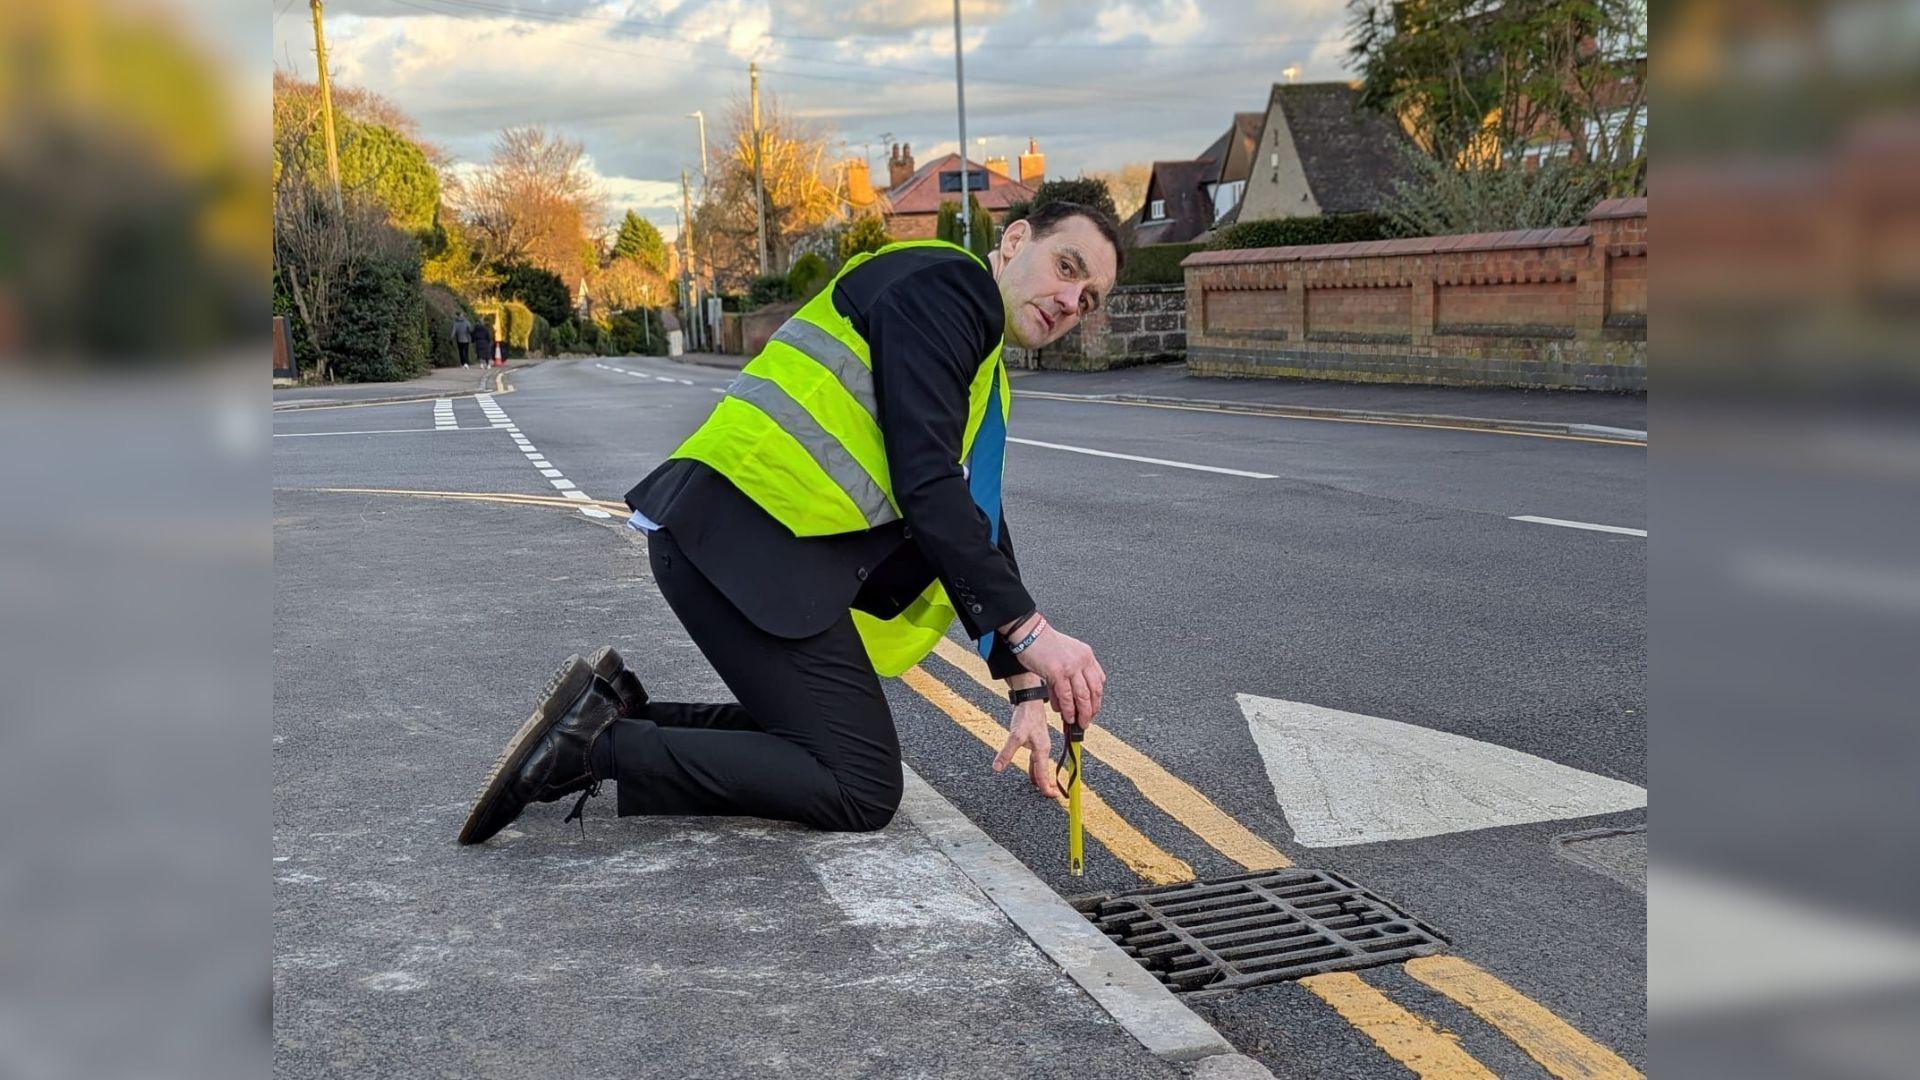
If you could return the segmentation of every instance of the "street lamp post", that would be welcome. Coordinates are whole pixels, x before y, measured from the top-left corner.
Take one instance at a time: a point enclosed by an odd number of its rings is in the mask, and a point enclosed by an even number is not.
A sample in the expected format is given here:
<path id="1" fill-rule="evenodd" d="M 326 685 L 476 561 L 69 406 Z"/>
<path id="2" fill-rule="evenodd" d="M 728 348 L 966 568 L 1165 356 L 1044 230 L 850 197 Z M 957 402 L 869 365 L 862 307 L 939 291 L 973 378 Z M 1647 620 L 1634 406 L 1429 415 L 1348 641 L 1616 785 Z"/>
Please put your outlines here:
<path id="1" fill-rule="evenodd" d="M 961 232 L 963 246 L 971 235 L 970 224 L 970 186 L 968 177 L 966 121 L 965 117 L 960 0 L 953 0 L 957 102 L 959 123 L 959 147 L 961 160 L 960 177 L 960 212 Z"/>
<path id="2" fill-rule="evenodd" d="M 701 110 L 696 110 L 685 115 L 698 121 L 703 184 L 709 184 L 710 180 L 704 115 Z"/>

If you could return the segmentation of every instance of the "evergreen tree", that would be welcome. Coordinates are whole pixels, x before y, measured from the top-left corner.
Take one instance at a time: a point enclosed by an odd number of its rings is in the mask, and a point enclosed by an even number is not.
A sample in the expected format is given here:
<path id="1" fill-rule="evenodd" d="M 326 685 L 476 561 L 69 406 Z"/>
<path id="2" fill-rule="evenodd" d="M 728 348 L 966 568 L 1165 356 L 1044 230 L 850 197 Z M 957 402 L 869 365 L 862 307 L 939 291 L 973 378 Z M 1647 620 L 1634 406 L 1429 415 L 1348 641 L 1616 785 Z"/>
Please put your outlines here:
<path id="1" fill-rule="evenodd" d="M 970 226 L 967 247 L 983 259 L 993 250 L 995 229 L 992 217 L 981 205 L 977 197 L 970 194 L 969 199 Z"/>
<path id="2" fill-rule="evenodd" d="M 668 266 L 667 250 L 664 242 L 655 226 L 629 209 L 622 220 L 612 251 L 614 259 L 626 258 L 638 261 L 642 266 L 656 274 L 665 274 Z"/>
<path id="3" fill-rule="evenodd" d="M 958 245 L 962 242 L 959 227 L 958 203 L 953 201 L 944 201 L 940 204 L 936 221 L 935 239 Z"/>

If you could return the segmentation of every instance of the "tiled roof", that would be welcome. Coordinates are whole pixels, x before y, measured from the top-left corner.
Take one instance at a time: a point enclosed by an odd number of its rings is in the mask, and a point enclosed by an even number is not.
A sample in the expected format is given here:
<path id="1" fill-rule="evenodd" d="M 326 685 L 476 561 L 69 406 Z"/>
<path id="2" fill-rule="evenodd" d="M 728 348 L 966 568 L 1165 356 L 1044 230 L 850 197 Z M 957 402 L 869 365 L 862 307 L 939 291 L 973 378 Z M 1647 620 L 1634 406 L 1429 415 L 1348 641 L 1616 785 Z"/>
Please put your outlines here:
<path id="1" fill-rule="evenodd" d="M 1384 114 L 1360 107 L 1358 90 L 1344 82 L 1274 85 L 1273 100 L 1282 108 L 1310 189 L 1324 214 L 1378 210 L 1392 193 L 1394 180 L 1412 178 L 1398 147 L 1406 140 L 1394 120 Z"/>
<path id="2" fill-rule="evenodd" d="M 1212 215 L 1212 203 L 1201 191 L 1201 180 L 1211 163 L 1203 160 L 1155 162 L 1141 209 L 1128 221 L 1132 228 L 1134 245 L 1144 245 L 1185 242 L 1208 228 Z M 1155 198 L 1164 200 L 1166 213 L 1163 219 L 1150 221 L 1144 216 Z"/>
<path id="3" fill-rule="evenodd" d="M 886 193 L 894 214 L 937 213 L 942 201 L 960 202 L 961 192 L 941 192 L 938 175 L 944 171 L 960 171 L 960 159 L 958 153 L 949 153 L 922 166 L 910 177 Z M 969 169 L 989 172 L 989 187 L 985 190 L 972 192 L 986 211 L 1002 211 L 1013 203 L 1033 199 L 1034 189 L 970 161 Z"/>
<path id="4" fill-rule="evenodd" d="M 1212 165 L 1202 179 L 1203 184 L 1224 180 L 1228 182 L 1247 179 L 1265 114 L 1261 112 L 1237 112 L 1229 126 L 1217 139 L 1198 155 L 1196 159 L 1211 159 Z"/>

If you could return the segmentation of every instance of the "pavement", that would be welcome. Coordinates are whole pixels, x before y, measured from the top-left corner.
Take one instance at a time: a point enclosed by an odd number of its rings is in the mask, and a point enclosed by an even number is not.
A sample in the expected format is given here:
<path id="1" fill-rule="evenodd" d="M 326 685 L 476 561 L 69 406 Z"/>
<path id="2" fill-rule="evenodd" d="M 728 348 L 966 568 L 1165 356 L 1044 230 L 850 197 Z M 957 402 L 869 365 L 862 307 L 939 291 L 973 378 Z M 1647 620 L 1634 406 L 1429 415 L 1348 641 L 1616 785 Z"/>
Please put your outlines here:
<path id="1" fill-rule="evenodd" d="M 1065 873 L 1062 813 L 1013 770 L 990 771 L 1007 710 L 962 649 L 946 649 L 888 688 L 915 792 L 886 831 L 833 837 L 752 819 L 614 819 L 609 795 L 589 804 L 584 836 L 558 806 L 532 808 L 498 843 L 460 850 L 451 839 L 489 763 L 564 655 L 614 643 L 657 696 L 724 700 L 725 690 L 657 598 L 641 550 L 619 526 L 618 497 L 707 415 L 730 373 L 657 358 L 548 361 L 485 396 L 275 414 L 275 1035 L 282 1075 L 550 1075 L 1255 1076 L 1307 1077 L 1638 1075 L 1646 1065 L 1644 848 L 1645 722 L 1645 447 L 1641 443 L 1016 395 L 1005 490 L 1024 578 L 1054 623 L 1093 645 L 1113 680 L 1090 754 L 1086 876 Z M 1432 925 L 1448 939 L 1445 956 L 1177 1002 L 1109 990 L 1122 971 L 1071 931 L 1060 905 L 1089 896 L 1291 864 L 1343 873 Z M 1272 739 L 1274 719 L 1325 714 L 1415 733 L 1385 742 L 1291 731 L 1318 774 L 1301 779 Z M 1530 803 L 1530 784 L 1573 775 L 1613 802 Z M 1426 777 L 1417 806 L 1379 799 L 1381 776 Z M 1155 1032 L 1194 1033 L 1174 1051 Z"/>
<path id="2" fill-rule="evenodd" d="M 327 385 L 276 387 L 271 392 L 275 411 L 329 406 L 399 402 L 470 393 L 488 388 L 500 373 L 540 363 L 539 359 L 510 360 L 504 368 L 476 365 L 469 368 L 453 367 L 437 367 L 416 379 L 392 382 L 342 383 Z"/>

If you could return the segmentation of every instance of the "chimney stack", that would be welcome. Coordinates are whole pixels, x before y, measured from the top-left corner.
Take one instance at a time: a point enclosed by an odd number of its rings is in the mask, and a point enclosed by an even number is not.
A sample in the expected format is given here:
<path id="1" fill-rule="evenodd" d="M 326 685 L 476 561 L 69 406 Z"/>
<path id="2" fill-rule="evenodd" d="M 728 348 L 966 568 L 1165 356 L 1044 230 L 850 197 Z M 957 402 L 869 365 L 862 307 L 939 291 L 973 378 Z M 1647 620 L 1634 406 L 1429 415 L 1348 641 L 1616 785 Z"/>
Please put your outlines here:
<path id="1" fill-rule="evenodd" d="M 898 187 L 913 175 L 915 168 L 913 157 L 911 153 L 910 144 L 902 143 L 894 146 L 889 161 L 889 187 Z"/>
<path id="2" fill-rule="evenodd" d="M 1036 141 L 1030 137 L 1027 151 L 1019 156 L 1020 183 L 1036 187 L 1044 181 L 1045 167 L 1045 155 L 1038 151 Z"/>
<path id="3" fill-rule="evenodd" d="M 989 156 L 985 161 L 985 166 L 988 171 L 1004 178 L 1010 178 L 1009 165 L 1007 157 L 1003 155 Z"/>
<path id="4" fill-rule="evenodd" d="M 863 158 L 853 158 L 846 162 L 846 195 L 848 203 L 856 209 L 864 208 L 875 201 L 875 194 L 871 185 L 868 162 Z"/>

